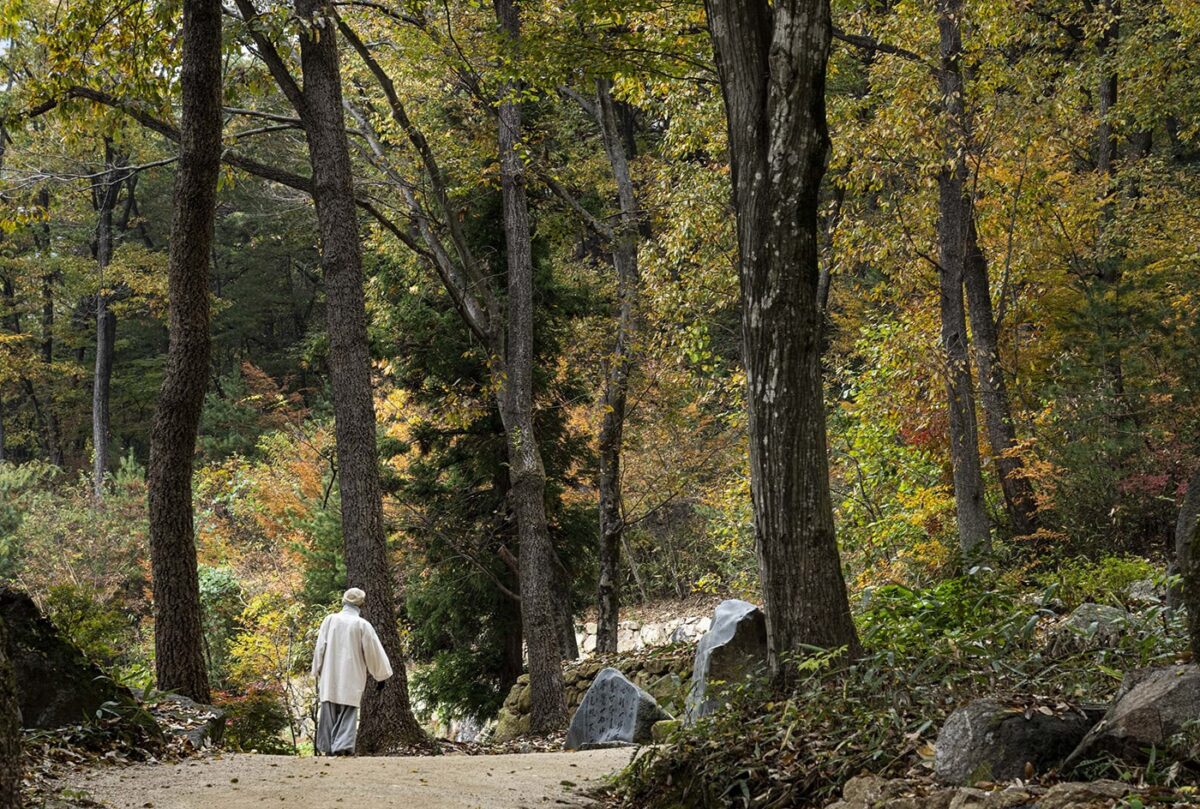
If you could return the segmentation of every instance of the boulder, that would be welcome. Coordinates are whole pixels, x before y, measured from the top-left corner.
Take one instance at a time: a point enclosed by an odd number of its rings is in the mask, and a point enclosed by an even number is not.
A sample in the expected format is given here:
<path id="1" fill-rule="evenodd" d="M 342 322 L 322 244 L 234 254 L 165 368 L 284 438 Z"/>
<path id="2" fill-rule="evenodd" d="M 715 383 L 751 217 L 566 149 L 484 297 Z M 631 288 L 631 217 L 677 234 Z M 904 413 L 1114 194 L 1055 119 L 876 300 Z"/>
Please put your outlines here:
<path id="1" fill-rule="evenodd" d="M 569 726 L 565 746 L 568 751 L 623 743 L 632 744 L 646 743 L 652 740 L 652 727 L 656 722 L 671 718 L 660 707 L 651 695 L 637 686 L 616 669 L 609 667 L 600 671 L 585 695 Z"/>
<path id="2" fill-rule="evenodd" d="M 503 708 L 497 716 L 495 728 L 491 737 L 496 742 L 509 741 L 529 733 L 531 720 L 529 715 L 521 715 L 508 708 Z"/>
<path id="3" fill-rule="evenodd" d="M 1075 748 L 1101 716 L 1099 711 L 1070 710 L 1056 711 L 1046 707 L 1027 708 L 1021 705 L 994 699 L 982 699 L 968 704 L 952 713 L 939 732 L 935 747 L 934 775 L 942 783 L 969 786 L 981 781 L 1003 781 L 1026 777 L 1028 763 L 1038 774 L 1057 767 Z"/>
<path id="4" fill-rule="evenodd" d="M 1120 805 L 1121 799 L 1138 792 L 1136 788 L 1113 781 L 1100 781 L 1081 783 L 1060 783 L 1049 788 L 1020 782 L 989 789 L 968 787 L 950 788 L 937 788 L 920 779 L 888 779 L 870 774 L 851 778 L 844 787 L 842 799 L 830 805 L 825 809 L 948 809 L 1110 809 Z"/>
<path id="5" fill-rule="evenodd" d="M 665 743 L 669 737 L 679 729 L 682 723 L 678 720 L 670 719 L 657 721 L 652 725 L 651 732 L 652 741 L 657 744 Z"/>
<path id="6" fill-rule="evenodd" d="M 1103 604 L 1083 603 L 1053 627 L 1050 633 L 1050 649 L 1057 654 L 1071 653 L 1103 648 L 1116 643 L 1127 630 L 1131 616 L 1123 609 Z"/>
<path id="7" fill-rule="evenodd" d="M 1169 750 L 1173 757 L 1200 761 L 1200 752 L 1194 741 L 1187 745 L 1187 730 L 1200 724 L 1200 666 L 1192 664 L 1134 671 L 1127 674 L 1117 697 L 1102 719 L 1081 741 L 1067 762 L 1072 766 L 1103 754 L 1109 754 L 1131 762 L 1141 762 L 1150 748 L 1162 751 Z M 1179 749 L 1178 741 L 1183 741 L 1183 747 L 1192 749 Z"/>
<path id="8" fill-rule="evenodd" d="M 95 719 L 99 709 L 108 702 L 131 706 L 134 701 L 130 691 L 109 678 L 76 647 L 58 634 L 52 623 L 43 616 L 27 594 L 0 587 L 0 616 L 8 627 L 9 651 L 16 682 L 23 727 L 48 729 L 77 724 Z"/>
<path id="9" fill-rule="evenodd" d="M 1026 809 L 1026 807 L 1036 806 L 1036 793 L 1030 788 L 1020 785 L 1011 785 L 1004 788 L 990 791 L 973 788 L 961 788 L 954 792 L 947 809 Z"/>
<path id="10" fill-rule="evenodd" d="M 662 643 L 664 636 L 664 631 L 662 625 L 658 624 L 644 624 L 640 630 L 640 638 L 643 644 L 647 646 L 655 646 Z"/>
<path id="11" fill-rule="evenodd" d="M 690 722 L 713 711 L 719 704 L 718 696 L 722 684 L 740 681 L 763 670 L 767 662 L 767 637 L 764 613 L 752 603 L 730 599 L 716 606 L 710 629 L 698 643 L 693 670 L 692 684 L 686 700 L 686 721 Z"/>
<path id="12" fill-rule="evenodd" d="M 660 705 L 673 709 L 678 707 L 678 702 L 683 690 L 683 682 L 681 677 L 673 672 L 669 672 L 651 681 L 645 688 L 651 694 Z"/>
<path id="13" fill-rule="evenodd" d="M 892 809 L 948 809 L 954 796 L 954 790 L 944 789 L 929 791 L 922 785 L 896 779 L 888 779 L 872 775 L 853 777 L 844 786 L 842 799 L 828 806 L 827 809 L 876 809 L 883 806 Z"/>
<path id="14" fill-rule="evenodd" d="M 1144 579 L 1130 583 L 1125 593 L 1127 603 L 1134 607 L 1148 607 L 1160 605 L 1166 601 L 1166 595 L 1165 588 L 1160 587 L 1153 579 Z"/>
<path id="15" fill-rule="evenodd" d="M 1037 805 L 1038 809 L 1092 809 L 1097 806 L 1109 806 L 1134 791 L 1132 786 L 1114 781 L 1102 780 L 1091 782 L 1068 782 L 1055 785 L 1045 794 Z"/>

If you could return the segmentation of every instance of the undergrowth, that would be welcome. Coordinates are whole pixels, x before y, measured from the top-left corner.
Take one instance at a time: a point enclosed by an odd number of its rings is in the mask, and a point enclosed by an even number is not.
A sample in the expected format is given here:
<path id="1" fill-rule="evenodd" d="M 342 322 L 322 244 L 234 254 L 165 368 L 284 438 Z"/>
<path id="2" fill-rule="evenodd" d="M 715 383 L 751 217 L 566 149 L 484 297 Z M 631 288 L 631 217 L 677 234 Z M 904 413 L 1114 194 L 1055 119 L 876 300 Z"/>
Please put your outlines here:
<path id="1" fill-rule="evenodd" d="M 1183 650 L 1183 630 L 1160 607 L 1143 611 L 1116 646 L 1065 655 L 1051 653 L 1044 632 L 1054 615 L 1037 605 L 1051 600 L 1053 592 L 1029 595 L 985 575 L 951 580 L 922 591 L 891 585 L 872 591 L 858 619 L 866 654 L 847 667 L 836 654 L 815 653 L 797 660 L 795 682 L 786 692 L 770 691 L 761 682 L 728 689 L 727 707 L 674 734 L 667 745 L 647 750 L 619 777 L 610 794 L 619 806 L 647 809 L 824 806 L 850 777 L 866 772 L 890 776 L 927 773 L 937 732 L 950 711 L 979 696 L 1006 696 L 1037 704 L 1072 705 L 1107 702 L 1127 669 L 1176 661 Z"/>

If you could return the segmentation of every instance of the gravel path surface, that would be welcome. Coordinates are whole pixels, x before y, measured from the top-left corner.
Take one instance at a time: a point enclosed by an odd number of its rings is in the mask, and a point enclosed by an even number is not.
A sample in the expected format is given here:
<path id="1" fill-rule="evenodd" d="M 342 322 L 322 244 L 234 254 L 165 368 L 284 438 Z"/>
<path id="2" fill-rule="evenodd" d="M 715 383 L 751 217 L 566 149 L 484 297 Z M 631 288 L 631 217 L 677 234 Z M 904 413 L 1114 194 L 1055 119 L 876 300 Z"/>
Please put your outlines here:
<path id="1" fill-rule="evenodd" d="M 245 809 L 278 806 L 294 809 L 374 809 L 378 807 L 401 807 L 408 809 L 512 809 L 554 806 L 589 806 L 589 802 L 578 793 L 593 787 L 631 761 L 630 749 L 609 749 L 570 753 L 536 753 L 512 755 L 375 758 L 317 758 L 235 754 L 174 764 L 138 765 L 129 768 L 93 770 L 70 785 L 117 809 Z"/>

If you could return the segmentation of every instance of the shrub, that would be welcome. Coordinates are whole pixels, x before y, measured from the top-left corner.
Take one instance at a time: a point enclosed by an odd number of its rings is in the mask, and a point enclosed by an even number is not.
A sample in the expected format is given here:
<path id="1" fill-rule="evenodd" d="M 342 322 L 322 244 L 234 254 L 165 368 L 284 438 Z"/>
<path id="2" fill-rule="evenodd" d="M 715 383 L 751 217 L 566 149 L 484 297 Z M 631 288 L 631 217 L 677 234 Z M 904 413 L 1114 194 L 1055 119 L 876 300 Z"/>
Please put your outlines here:
<path id="1" fill-rule="evenodd" d="M 244 607 L 242 586 L 235 571 L 227 567 L 215 567 L 200 565 L 198 569 L 199 590 L 203 616 L 203 625 L 206 657 L 210 682 L 217 686 L 224 685 L 228 677 L 229 646 L 237 628 L 237 621 Z"/>
<path id="2" fill-rule="evenodd" d="M 1129 586 L 1138 581 L 1161 578 L 1161 572 L 1144 558 L 1135 556 L 1107 556 L 1094 563 L 1085 559 L 1072 559 L 1063 561 L 1037 577 L 1039 582 L 1048 589 L 1070 609 L 1086 602 L 1104 603 L 1116 606 L 1124 606 Z"/>
<path id="3" fill-rule="evenodd" d="M 119 665 L 129 663 L 134 633 L 129 618 L 110 604 L 102 603 L 93 591 L 84 586 L 67 583 L 51 587 L 43 600 L 43 611 L 63 636 L 81 649 L 88 658 L 104 669 L 110 670 Z"/>
<path id="4" fill-rule="evenodd" d="M 243 752 L 255 752 L 267 754 L 291 754 L 295 752 L 295 742 L 285 740 L 281 734 L 289 728 L 289 715 L 277 693 L 264 688 L 252 688 L 242 695 L 218 694 L 218 704 L 227 711 L 227 725 L 225 735 L 225 744 L 232 749 Z"/>

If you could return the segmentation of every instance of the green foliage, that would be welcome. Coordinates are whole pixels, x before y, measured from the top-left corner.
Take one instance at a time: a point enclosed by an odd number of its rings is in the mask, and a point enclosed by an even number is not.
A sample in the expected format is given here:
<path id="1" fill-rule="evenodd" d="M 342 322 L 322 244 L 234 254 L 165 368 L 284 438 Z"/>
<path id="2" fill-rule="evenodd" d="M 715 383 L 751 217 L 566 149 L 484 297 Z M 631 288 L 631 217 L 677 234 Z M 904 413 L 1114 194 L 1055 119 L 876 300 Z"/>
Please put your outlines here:
<path id="1" fill-rule="evenodd" d="M 60 470 L 51 464 L 36 460 L 21 464 L 0 462 L 0 579 L 10 578 L 15 574 L 22 546 L 17 539 L 18 530 L 27 513 L 31 511 L 40 491 L 59 474 Z"/>
<path id="2" fill-rule="evenodd" d="M 243 607 L 243 589 L 235 571 L 227 567 L 214 567 L 200 564 L 198 571 L 200 598 L 203 617 L 204 645 L 210 682 L 218 686 L 226 682 L 229 675 L 228 667 L 229 647 L 235 633 Z"/>
<path id="3" fill-rule="evenodd" d="M 134 650 L 130 648 L 135 636 L 128 617 L 110 603 L 103 603 L 94 592 L 79 585 L 67 583 L 52 586 L 43 599 L 43 612 L 66 638 L 82 650 L 86 656 L 105 670 L 113 670 L 119 665 L 133 663 Z"/>
<path id="4" fill-rule="evenodd" d="M 1085 602 L 1105 603 L 1115 606 L 1125 606 L 1128 599 L 1128 589 L 1133 583 L 1143 581 L 1157 582 L 1162 578 L 1160 570 L 1144 558 L 1133 556 L 1106 556 L 1097 561 L 1081 558 L 1068 558 L 1037 575 L 1038 581 L 1048 588 L 1053 596 L 1061 600 L 1070 610 Z"/>
<path id="5" fill-rule="evenodd" d="M 986 631 L 1008 622 L 1025 620 L 1030 631 L 1035 623 L 1028 622 L 1034 615 L 1034 609 L 1020 604 L 1012 592 L 997 589 L 985 574 L 946 580 L 921 590 L 895 584 L 865 589 L 862 594 L 862 610 L 857 616 L 860 631 L 866 642 L 876 648 L 905 653 L 918 652 L 931 646 L 946 637 Z"/>
<path id="6" fill-rule="evenodd" d="M 338 603 L 348 585 L 345 563 L 343 535 L 340 517 L 340 498 L 335 490 L 331 495 L 327 507 L 314 510 L 300 521 L 297 527 L 304 533 L 307 541 L 294 547 L 303 561 L 302 575 L 303 583 L 300 595 L 305 605 L 316 606 Z"/>

